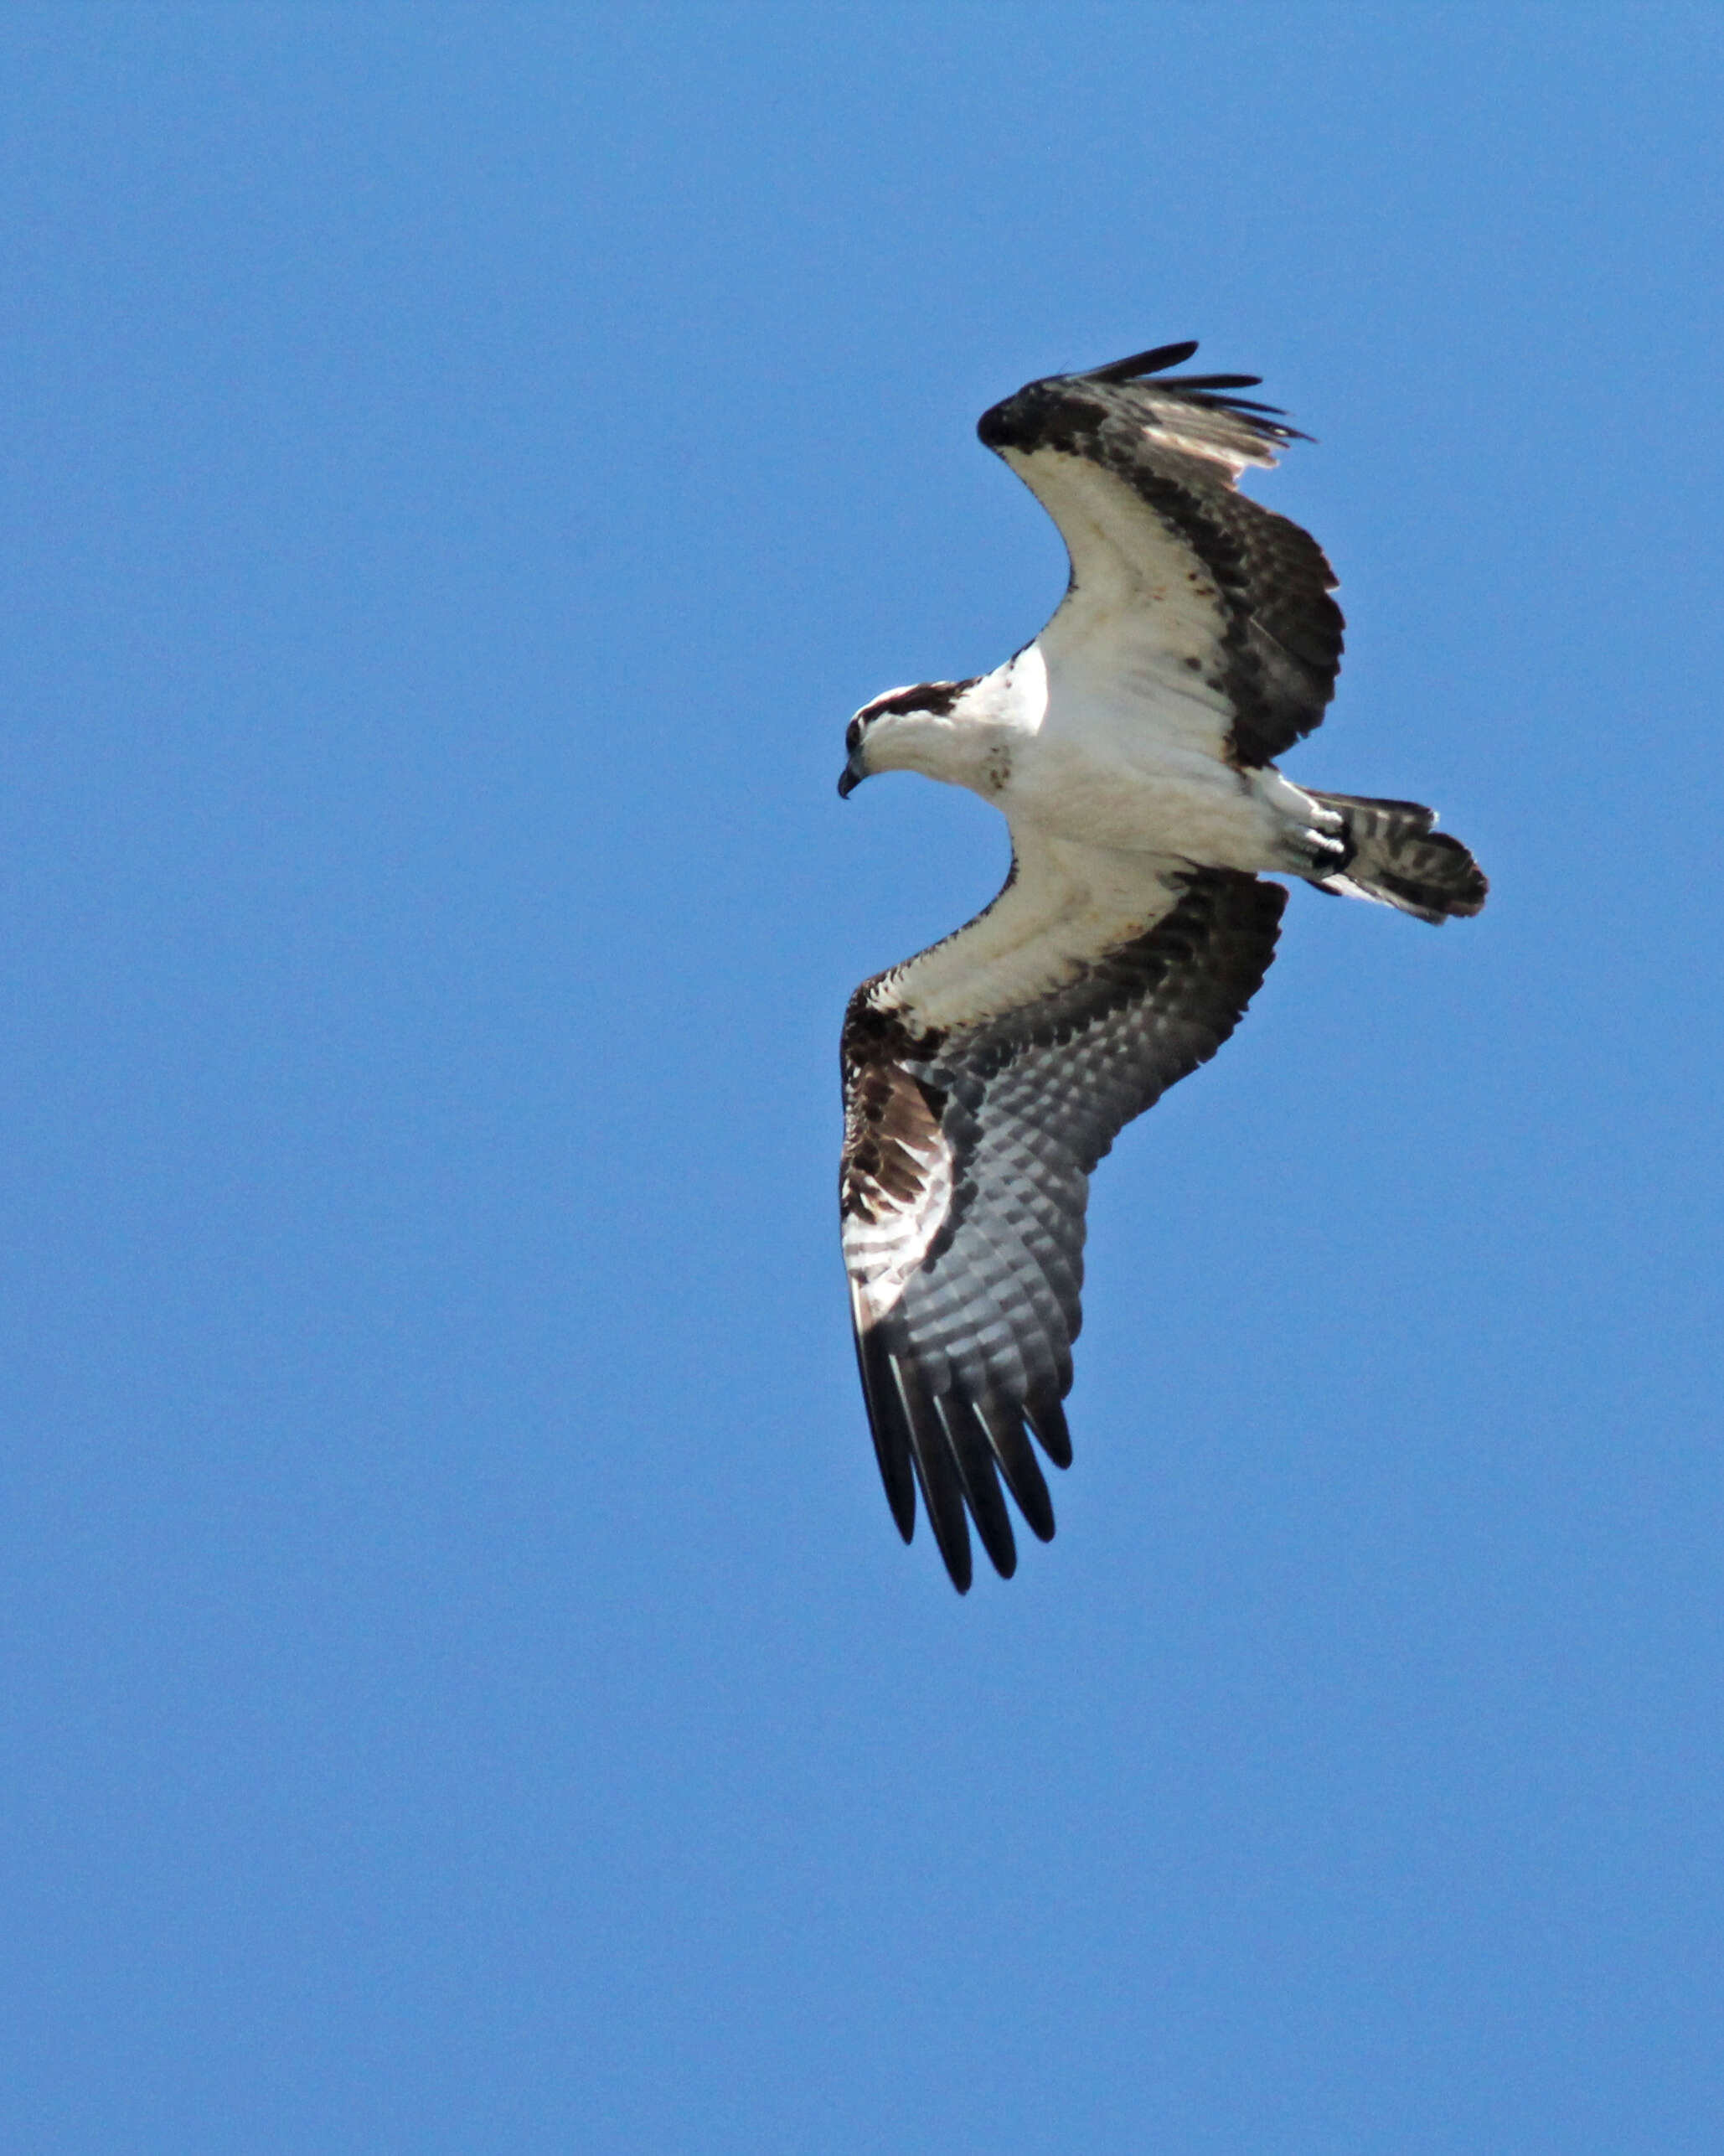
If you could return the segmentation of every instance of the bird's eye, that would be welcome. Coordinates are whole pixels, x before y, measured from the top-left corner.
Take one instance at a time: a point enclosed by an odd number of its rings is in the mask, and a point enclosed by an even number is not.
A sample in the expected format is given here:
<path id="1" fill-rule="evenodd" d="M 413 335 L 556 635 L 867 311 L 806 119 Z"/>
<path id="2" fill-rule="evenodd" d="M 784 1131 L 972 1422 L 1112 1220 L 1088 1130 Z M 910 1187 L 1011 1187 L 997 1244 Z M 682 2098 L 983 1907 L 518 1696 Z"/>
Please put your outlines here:
<path id="1" fill-rule="evenodd" d="M 853 753 L 860 743 L 863 730 L 863 721 L 859 716 L 851 721 L 847 728 L 845 738 L 846 749 Z"/>

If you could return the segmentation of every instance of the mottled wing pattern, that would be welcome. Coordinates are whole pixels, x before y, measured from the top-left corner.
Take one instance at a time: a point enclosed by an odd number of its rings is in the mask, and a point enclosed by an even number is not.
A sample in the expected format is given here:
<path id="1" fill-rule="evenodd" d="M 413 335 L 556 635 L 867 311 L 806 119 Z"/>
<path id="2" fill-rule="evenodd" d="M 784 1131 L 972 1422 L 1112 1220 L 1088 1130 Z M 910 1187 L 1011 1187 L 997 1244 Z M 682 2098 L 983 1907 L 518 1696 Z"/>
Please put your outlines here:
<path id="1" fill-rule="evenodd" d="M 891 1006 L 890 975 L 856 991 L 844 1035 L 846 1122 L 840 1201 L 861 1375 L 883 1480 L 901 1533 L 911 1536 L 918 1485 L 943 1558 L 960 1592 L 972 1578 L 967 1511 L 999 1573 L 1014 1571 L 1016 1549 L 999 1478 L 1038 1538 L 1054 1533 L 1053 1511 L 1030 1433 L 1059 1466 L 1071 1458 L 1063 1408 L 1078 1328 L 1088 1175 L 1122 1128 L 1215 1052 L 1236 1025 L 1272 959 L 1286 892 L 1245 874 L 1203 868 L 1189 873 L 1178 903 L 1149 931 L 1098 956 L 1076 979 L 1031 1004 L 974 1025 L 917 1034 Z"/>
<path id="2" fill-rule="evenodd" d="M 1073 641 L 1090 633 L 1082 613 L 1089 592 L 1116 583 L 1122 551 L 1142 567 L 1140 600 L 1186 611 L 1190 622 L 1170 623 L 1175 639 L 1198 644 L 1181 663 L 1203 670 L 1231 711 L 1227 751 L 1243 767 L 1266 764 L 1319 725 L 1333 694 L 1343 648 L 1344 616 L 1330 595 L 1336 580 L 1319 546 L 1303 529 L 1236 492 L 1236 480 L 1247 464 L 1269 465 L 1294 432 L 1266 408 L 1227 393 L 1258 379 L 1244 375 L 1148 379 L 1196 349 L 1188 344 L 1138 355 L 1092 372 L 1035 381 L 983 415 L 977 432 L 1035 492 L 1062 530 L 1072 562 Z"/>

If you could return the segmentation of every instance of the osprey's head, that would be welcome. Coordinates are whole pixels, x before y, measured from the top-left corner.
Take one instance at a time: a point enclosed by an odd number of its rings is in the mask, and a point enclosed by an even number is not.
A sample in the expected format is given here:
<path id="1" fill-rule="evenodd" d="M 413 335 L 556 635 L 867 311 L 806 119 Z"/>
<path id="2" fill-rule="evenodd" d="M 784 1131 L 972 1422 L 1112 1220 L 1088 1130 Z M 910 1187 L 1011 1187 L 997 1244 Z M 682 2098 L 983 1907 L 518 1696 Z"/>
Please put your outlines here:
<path id="1" fill-rule="evenodd" d="M 949 759 L 951 742 L 972 713 L 964 708 L 967 694 L 977 687 L 978 676 L 966 680 L 931 682 L 892 690 L 865 704 L 849 721 L 846 734 L 847 763 L 837 784 L 840 798 L 846 798 L 865 778 L 886 769 L 916 769 L 938 778 L 955 775 L 939 767 Z"/>

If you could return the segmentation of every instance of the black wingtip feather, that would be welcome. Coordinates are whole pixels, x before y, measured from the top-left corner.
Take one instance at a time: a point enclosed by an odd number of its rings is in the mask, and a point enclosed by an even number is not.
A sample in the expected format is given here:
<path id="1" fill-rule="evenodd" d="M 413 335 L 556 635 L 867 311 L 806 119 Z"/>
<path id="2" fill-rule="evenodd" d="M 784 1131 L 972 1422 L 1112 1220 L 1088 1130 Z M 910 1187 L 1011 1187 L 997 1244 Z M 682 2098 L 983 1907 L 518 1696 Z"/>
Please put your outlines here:
<path id="1" fill-rule="evenodd" d="M 1194 355 L 1200 348 L 1195 339 L 1174 343 L 1141 352 L 1097 369 L 1087 370 L 1085 378 L 1099 381 L 1123 382 L 1179 365 Z"/>
<path id="2" fill-rule="evenodd" d="M 1043 1395 L 1025 1404 L 1025 1417 L 1052 1464 L 1063 1470 L 1070 1467 L 1073 1456 L 1071 1441 L 1063 1409 L 1057 1399 Z"/>
<path id="3" fill-rule="evenodd" d="M 962 1399 L 951 1402 L 937 1399 L 934 1404 L 949 1443 L 976 1529 L 992 1564 L 1002 1578 L 1011 1578 L 1016 1569 L 1016 1550 L 1009 1514 L 1000 1487 L 993 1454 L 980 1422 Z"/>
<path id="4" fill-rule="evenodd" d="M 865 1336 L 859 1333 L 856 1342 L 857 1358 L 878 1466 L 894 1522 L 906 1544 L 913 1538 L 916 1519 L 916 1481 L 911 1462 L 912 1435 L 889 1370 L 875 1369 Z"/>
<path id="5" fill-rule="evenodd" d="M 909 1434 L 911 1457 L 932 1530 L 953 1585 L 960 1594 L 967 1592 L 972 1582 L 973 1567 L 963 1479 L 937 1403 L 916 1385 L 906 1385 L 896 1356 L 888 1357 L 888 1376 Z"/>
<path id="6" fill-rule="evenodd" d="M 931 1443 L 918 1443 L 913 1457 L 932 1529 L 952 1583 L 960 1595 L 968 1592 L 973 1579 L 973 1559 L 961 1481 L 948 1446 L 937 1440 Z"/>
<path id="7" fill-rule="evenodd" d="M 1228 390 L 1259 385 L 1263 379 L 1261 375 L 1224 373 L 1202 375 L 1182 375 L 1172 378 L 1169 385 L 1194 390 Z"/>
<path id="8" fill-rule="evenodd" d="M 1000 1471 L 1022 1517 L 1037 1538 L 1045 1543 L 1052 1540 L 1055 1532 L 1055 1517 L 1047 1486 L 1032 1446 L 1024 1430 L 1019 1411 L 991 1400 L 976 1409 Z"/>

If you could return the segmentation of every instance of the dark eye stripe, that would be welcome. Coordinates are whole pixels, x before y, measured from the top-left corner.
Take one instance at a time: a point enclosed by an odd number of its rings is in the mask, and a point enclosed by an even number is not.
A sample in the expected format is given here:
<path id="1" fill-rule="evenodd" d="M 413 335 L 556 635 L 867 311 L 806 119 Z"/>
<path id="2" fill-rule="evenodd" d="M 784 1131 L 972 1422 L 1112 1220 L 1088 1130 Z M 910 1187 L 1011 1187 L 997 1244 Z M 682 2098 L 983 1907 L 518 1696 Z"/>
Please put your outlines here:
<path id="1" fill-rule="evenodd" d="M 877 699 L 858 715 L 858 723 L 865 725 L 877 716 L 926 711 L 935 716 L 948 716 L 965 691 L 974 685 L 977 676 L 961 680 L 933 682 L 918 685 Z"/>

